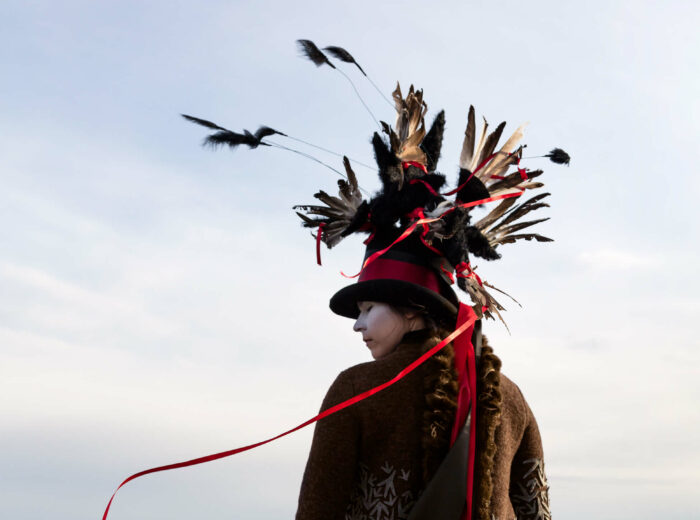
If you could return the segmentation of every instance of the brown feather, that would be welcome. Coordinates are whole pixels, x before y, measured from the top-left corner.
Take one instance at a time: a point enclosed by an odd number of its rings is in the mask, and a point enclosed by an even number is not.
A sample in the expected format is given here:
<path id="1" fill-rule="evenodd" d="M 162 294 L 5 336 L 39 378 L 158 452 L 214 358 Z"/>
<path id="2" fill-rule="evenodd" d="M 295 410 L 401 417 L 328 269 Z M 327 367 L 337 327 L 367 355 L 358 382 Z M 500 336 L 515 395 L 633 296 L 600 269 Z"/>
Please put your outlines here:
<path id="1" fill-rule="evenodd" d="M 465 131 L 465 136 L 462 147 L 459 164 L 461 169 L 468 169 L 471 164 L 473 156 L 475 140 L 475 111 L 473 105 L 471 105 L 468 114 L 468 122 Z"/>
<path id="2" fill-rule="evenodd" d="M 478 160 L 481 154 L 487 134 L 488 124 L 487 120 L 483 117 L 483 124 L 479 141 L 474 151 L 472 161 L 468 169 L 473 172 L 477 168 L 479 164 Z M 481 178 L 480 173 L 478 176 Z"/>
<path id="3" fill-rule="evenodd" d="M 498 126 L 495 131 L 490 134 L 486 140 L 484 144 L 479 158 L 477 163 L 477 167 L 492 154 L 497 144 L 506 125 L 506 122 L 501 122 Z"/>
<path id="4" fill-rule="evenodd" d="M 517 171 L 510 174 L 506 175 L 504 179 L 499 179 L 492 183 L 487 185 L 488 191 L 494 191 L 498 190 L 511 188 L 520 184 L 523 180 L 521 174 Z M 541 175 L 544 172 L 541 170 L 535 170 L 530 172 L 526 172 L 529 179 L 533 179 Z"/>
<path id="5" fill-rule="evenodd" d="M 533 239 L 539 242 L 552 242 L 553 239 L 538 234 L 529 234 L 509 235 L 499 240 L 497 244 L 504 244 L 513 243 L 518 240 L 524 239 L 529 241 Z"/>
<path id="6" fill-rule="evenodd" d="M 484 217 L 475 224 L 475 227 L 481 230 L 485 229 L 502 216 L 514 205 L 516 201 L 515 197 L 511 198 L 505 199 L 501 202 Z"/>

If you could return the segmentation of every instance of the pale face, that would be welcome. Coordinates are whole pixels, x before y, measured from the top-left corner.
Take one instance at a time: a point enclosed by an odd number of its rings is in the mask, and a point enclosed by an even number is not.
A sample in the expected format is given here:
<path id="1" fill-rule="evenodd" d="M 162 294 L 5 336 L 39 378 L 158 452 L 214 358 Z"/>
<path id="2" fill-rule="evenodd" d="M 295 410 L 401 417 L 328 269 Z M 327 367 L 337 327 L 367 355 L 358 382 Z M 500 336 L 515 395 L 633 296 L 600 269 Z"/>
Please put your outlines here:
<path id="1" fill-rule="evenodd" d="M 363 339 L 375 360 L 382 358 L 393 352 L 406 332 L 417 330 L 422 324 L 422 318 L 414 315 L 406 315 L 400 312 L 392 306 L 384 303 L 368 301 L 357 302 L 360 313 L 353 327 L 354 330 L 361 333 Z"/>

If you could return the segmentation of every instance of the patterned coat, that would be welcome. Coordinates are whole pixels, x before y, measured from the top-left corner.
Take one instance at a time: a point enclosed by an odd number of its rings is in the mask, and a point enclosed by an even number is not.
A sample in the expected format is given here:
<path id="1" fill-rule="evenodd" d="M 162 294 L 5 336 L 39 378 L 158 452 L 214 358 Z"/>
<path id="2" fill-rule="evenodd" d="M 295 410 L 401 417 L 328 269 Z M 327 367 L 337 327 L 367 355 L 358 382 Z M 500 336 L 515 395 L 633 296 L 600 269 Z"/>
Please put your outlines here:
<path id="1" fill-rule="evenodd" d="M 300 493 L 296 520 L 405 520 L 425 486 L 422 475 L 422 423 L 425 406 L 422 366 L 392 386 L 369 398 L 322 420 L 317 423 Z M 507 378 L 499 373 L 502 402 L 500 420 L 492 440 L 497 445 L 492 467 L 492 491 L 488 506 L 488 520 L 550 520 L 541 442 L 535 419 L 518 387 Z M 394 352 L 382 359 L 354 366 L 340 373 L 328 391 L 321 409 L 325 409 L 389 380 L 421 354 L 426 337 L 422 331 L 407 334 Z"/>

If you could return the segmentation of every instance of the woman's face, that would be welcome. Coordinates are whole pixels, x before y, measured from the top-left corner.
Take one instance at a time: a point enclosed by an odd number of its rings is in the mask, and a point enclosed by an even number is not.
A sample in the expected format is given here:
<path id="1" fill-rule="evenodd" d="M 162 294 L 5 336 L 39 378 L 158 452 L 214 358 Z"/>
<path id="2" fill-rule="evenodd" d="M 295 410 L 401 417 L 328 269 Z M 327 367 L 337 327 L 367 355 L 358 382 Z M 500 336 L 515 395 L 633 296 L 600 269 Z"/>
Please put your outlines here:
<path id="1" fill-rule="evenodd" d="M 380 359 L 393 352 L 405 333 L 413 329 L 415 319 L 403 314 L 389 304 L 370 301 L 362 301 L 357 303 L 360 313 L 352 329 L 362 333 L 362 337 L 375 360 Z"/>

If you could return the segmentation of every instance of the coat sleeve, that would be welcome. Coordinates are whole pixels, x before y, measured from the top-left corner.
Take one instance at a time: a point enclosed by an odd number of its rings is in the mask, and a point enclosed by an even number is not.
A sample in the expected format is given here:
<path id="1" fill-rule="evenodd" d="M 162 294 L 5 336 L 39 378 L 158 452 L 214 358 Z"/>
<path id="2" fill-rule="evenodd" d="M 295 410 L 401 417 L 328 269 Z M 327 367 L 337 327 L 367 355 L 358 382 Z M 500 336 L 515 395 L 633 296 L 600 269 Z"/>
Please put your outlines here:
<path id="1" fill-rule="evenodd" d="M 349 503 L 358 465 L 360 429 L 355 407 L 349 407 L 323 419 L 316 423 L 312 444 L 302 482 L 296 520 L 324 520 L 344 518 Z M 339 375 L 329 389 L 321 407 L 321 411 L 355 396 L 351 377 L 345 371 Z"/>
<path id="2" fill-rule="evenodd" d="M 517 520 L 551 520 L 548 491 L 549 487 L 545 476 L 542 443 L 538 427 L 535 418 L 527 404 L 523 399 L 527 418 L 522 439 L 512 462 L 509 495 Z"/>

